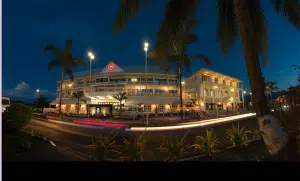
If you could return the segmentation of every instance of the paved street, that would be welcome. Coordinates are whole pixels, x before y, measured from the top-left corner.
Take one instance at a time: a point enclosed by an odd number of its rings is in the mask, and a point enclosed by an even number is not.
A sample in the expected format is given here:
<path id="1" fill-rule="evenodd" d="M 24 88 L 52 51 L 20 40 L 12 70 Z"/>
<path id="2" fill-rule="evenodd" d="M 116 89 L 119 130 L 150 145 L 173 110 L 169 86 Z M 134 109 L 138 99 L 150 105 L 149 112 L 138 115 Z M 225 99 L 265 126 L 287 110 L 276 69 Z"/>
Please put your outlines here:
<path id="1" fill-rule="evenodd" d="M 43 135 L 53 140 L 58 145 L 72 149 L 80 155 L 87 156 L 91 153 L 91 149 L 86 146 L 91 144 L 91 136 L 94 135 L 105 134 L 109 134 L 113 129 L 107 129 L 102 127 L 82 125 L 66 124 L 61 124 L 54 122 L 42 121 L 36 120 L 32 120 L 29 127 L 33 129 L 35 133 Z M 241 120 L 215 124 L 202 127 L 198 127 L 189 129 L 156 131 L 145 132 L 144 135 L 147 141 L 147 149 L 153 149 L 157 148 L 157 141 L 166 138 L 170 139 L 183 136 L 189 130 L 188 138 L 188 142 L 193 143 L 196 136 L 203 136 L 205 132 L 205 128 L 214 129 L 214 131 L 217 135 L 220 141 L 220 146 L 226 146 L 230 145 L 226 137 L 226 130 L 232 126 L 232 123 L 240 122 L 240 126 L 247 126 L 247 130 L 253 130 L 257 128 L 257 121 L 255 117 L 244 119 Z M 143 132 L 136 132 L 120 131 L 117 143 L 121 143 L 122 137 L 129 137 L 138 136 Z"/>

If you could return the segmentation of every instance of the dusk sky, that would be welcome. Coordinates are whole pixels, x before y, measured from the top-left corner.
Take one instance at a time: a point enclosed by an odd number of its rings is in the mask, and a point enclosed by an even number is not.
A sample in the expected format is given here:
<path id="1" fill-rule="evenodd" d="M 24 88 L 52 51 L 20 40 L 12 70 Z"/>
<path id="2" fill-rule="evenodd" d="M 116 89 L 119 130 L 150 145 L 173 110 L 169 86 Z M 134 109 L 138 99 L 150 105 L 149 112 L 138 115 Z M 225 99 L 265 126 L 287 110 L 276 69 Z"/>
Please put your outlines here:
<path id="1" fill-rule="evenodd" d="M 60 79 L 60 69 L 56 68 L 47 72 L 47 64 L 54 57 L 49 53 L 44 53 L 43 49 L 46 44 L 52 44 L 62 47 L 67 39 L 73 40 L 73 56 L 84 57 L 88 62 L 87 53 L 88 49 L 96 54 L 96 60 L 93 64 L 93 68 L 100 68 L 105 66 L 109 61 L 113 61 L 121 67 L 125 65 L 143 65 L 144 61 L 143 43 L 145 39 L 150 42 L 150 50 L 155 40 L 155 35 L 164 14 L 164 4 L 158 4 L 147 8 L 129 23 L 126 29 L 119 34 L 112 34 L 112 27 L 119 5 L 119 0 L 104 1 L 94 0 L 32 0 L 28 1 L 20 0 L 4 0 L 2 4 L 3 12 L 3 29 L 2 86 L 3 95 L 11 96 L 21 100 L 33 100 L 36 96 L 35 92 L 37 88 L 41 89 L 41 93 L 54 98 L 56 87 L 56 81 Z M 263 71 L 267 81 L 277 81 L 279 87 L 283 89 L 296 84 L 296 74 L 292 68 L 292 64 L 300 64 L 300 31 L 292 27 L 284 18 L 273 11 L 270 1 L 264 0 L 262 6 L 264 10 L 269 29 L 269 64 Z M 209 66 L 199 60 L 192 63 L 191 73 L 204 67 L 244 80 L 249 93 L 249 85 L 243 53 L 239 40 L 231 50 L 229 56 L 223 56 L 216 40 L 216 14 L 215 1 L 205 0 L 203 5 L 199 9 L 199 24 L 195 31 L 200 38 L 201 42 L 190 46 L 189 53 L 202 53 L 211 59 L 213 65 Z"/>

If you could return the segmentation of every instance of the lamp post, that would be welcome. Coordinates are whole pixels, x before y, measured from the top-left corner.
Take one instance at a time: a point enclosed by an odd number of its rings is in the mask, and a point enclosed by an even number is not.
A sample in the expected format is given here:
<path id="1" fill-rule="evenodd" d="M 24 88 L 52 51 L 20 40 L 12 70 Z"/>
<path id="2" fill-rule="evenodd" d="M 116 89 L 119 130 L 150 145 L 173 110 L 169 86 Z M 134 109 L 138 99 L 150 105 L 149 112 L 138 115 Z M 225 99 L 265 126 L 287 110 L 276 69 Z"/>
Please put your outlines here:
<path id="1" fill-rule="evenodd" d="M 146 85 L 146 91 L 145 91 L 147 94 L 147 53 L 149 45 L 149 43 L 147 42 L 144 43 L 145 58 L 145 71 Z M 148 103 L 146 106 L 146 124 L 148 127 Z"/>
<path id="2" fill-rule="evenodd" d="M 92 62 L 95 58 L 94 54 L 90 52 L 88 52 L 88 54 L 90 61 L 90 69 L 89 84 L 89 94 L 91 100 L 91 74 Z M 89 121 L 89 112 L 90 114 L 89 108 L 89 104 L 87 104 L 87 108 L 88 118 Z"/>
<path id="3" fill-rule="evenodd" d="M 253 108 L 252 93 L 252 92 L 250 92 L 251 102 L 251 112 Z"/>
<path id="4" fill-rule="evenodd" d="M 245 98 L 246 91 L 245 90 L 243 91 L 242 92 L 243 105 L 246 112 Z"/>
<path id="5" fill-rule="evenodd" d="M 39 92 L 41 90 L 37 89 L 36 92 L 37 92 L 37 96 L 36 109 L 36 113 L 38 113 L 38 110 L 37 112 L 38 108 L 38 104 Z"/>

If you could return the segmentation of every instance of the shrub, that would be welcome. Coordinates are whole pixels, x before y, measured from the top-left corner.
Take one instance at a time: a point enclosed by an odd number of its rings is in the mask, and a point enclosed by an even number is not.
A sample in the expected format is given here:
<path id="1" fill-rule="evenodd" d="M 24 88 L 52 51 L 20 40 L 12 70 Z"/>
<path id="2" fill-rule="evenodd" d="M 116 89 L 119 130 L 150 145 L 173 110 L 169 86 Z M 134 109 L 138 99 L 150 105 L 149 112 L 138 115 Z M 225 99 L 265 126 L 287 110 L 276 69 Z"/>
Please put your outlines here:
<path id="1" fill-rule="evenodd" d="M 247 133 L 245 130 L 246 127 L 240 128 L 239 122 L 236 128 L 233 124 L 232 126 L 233 127 L 227 130 L 227 136 L 229 140 L 233 145 L 234 146 L 241 148 L 243 147 L 247 147 L 248 143 L 248 139 L 247 135 L 248 131 Z"/>
<path id="2" fill-rule="evenodd" d="M 128 140 L 124 138 L 123 140 L 123 144 L 121 150 L 122 148 L 122 154 L 126 156 L 122 157 L 121 156 L 121 160 L 134 161 L 143 161 L 143 158 L 142 153 L 144 150 L 146 146 L 146 141 L 143 137 L 144 132 L 143 132 L 140 137 L 136 137 L 133 141 Z"/>
<path id="3" fill-rule="evenodd" d="M 178 161 L 184 152 L 185 151 L 192 146 L 186 143 L 186 138 L 188 134 L 187 132 L 181 139 L 176 138 L 175 140 L 164 140 L 160 141 L 160 147 L 159 149 L 163 152 L 164 152 L 168 153 L 168 157 L 164 160 L 167 161 L 167 160 L 174 161 Z"/>
<path id="4" fill-rule="evenodd" d="M 16 103 L 18 104 L 13 104 L 9 107 L 7 109 L 4 113 L 3 118 L 6 122 L 9 129 L 15 131 L 19 130 L 24 127 L 31 121 L 32 115 L 32 108 L 20 103 Z"/>
<path id="5" fill-rule="evenodd" d="M 117 133 L 113 135 L 111 134 L 108 136 L 102 136 L 104 135 L 97 136 L 93 136 L 92 139 L 92 146 L 95 150 L 96 155 L 92 158 L 102 162 L 106 157 L 107 152 L 111 151 L 116 152 L 118 152 L 110 148 L 116 143 L 115 138 L 117 135 Z"/>
<path id="6" fill-rule="evenodd" d="M 205 137 L 199 136 L 196 137 L 196 143 L 194 145 L 195 148 L 198 149 L 207 154 L 210 156 L 211 156 L 218 152 L 217 148 L 218 144 L 218 139 L 214 133 L 213 130 L 209 131 L 210 130 L 206 129 L 206 133 Z"/>

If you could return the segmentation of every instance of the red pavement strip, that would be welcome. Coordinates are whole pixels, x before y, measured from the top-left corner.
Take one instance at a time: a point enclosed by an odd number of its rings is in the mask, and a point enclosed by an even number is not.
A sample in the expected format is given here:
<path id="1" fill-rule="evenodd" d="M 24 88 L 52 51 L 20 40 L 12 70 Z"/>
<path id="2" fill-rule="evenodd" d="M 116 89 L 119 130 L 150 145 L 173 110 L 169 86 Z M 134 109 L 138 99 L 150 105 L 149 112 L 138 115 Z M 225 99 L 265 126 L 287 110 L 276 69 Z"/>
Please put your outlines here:
<path id="1" fill-rule="evenodd" d="M 115 123 L 107 122 L 96 120 L 73 120 L 73 122 L 79 124 L 92 125 L 101 126 L 106 127 L 104 126 L 113 127 L 129 127 L 129 125 L 122 123 Z"/>

